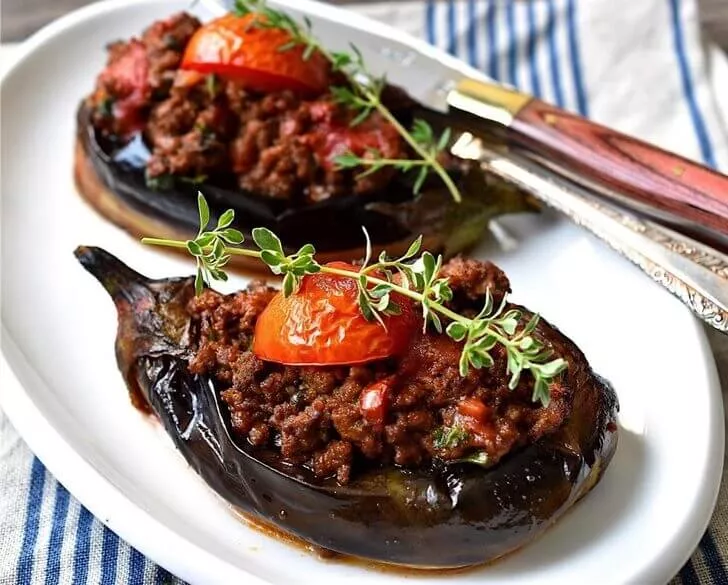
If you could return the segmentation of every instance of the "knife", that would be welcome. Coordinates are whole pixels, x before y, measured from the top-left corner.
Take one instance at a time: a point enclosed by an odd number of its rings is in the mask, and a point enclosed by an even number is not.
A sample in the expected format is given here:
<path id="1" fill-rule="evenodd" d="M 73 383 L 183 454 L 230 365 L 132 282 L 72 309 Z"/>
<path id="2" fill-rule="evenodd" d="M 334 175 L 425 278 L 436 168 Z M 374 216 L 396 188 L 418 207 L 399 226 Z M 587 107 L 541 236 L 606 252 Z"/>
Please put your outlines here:
<path id="1" fill-rule="evenodd" d="M 594 234 L 636 265 L 646 274 L 677 297 L 707 324 L 724 333 L 728 332 L 728 257 L 712 248 L 629 211 L 599 199 L 579 184 L 554 176 L 547 167 L 517 153 L 507 152 L 486 143 L 470 133 L 462 133 L 452 147 L 452 153 L 461 158 L 479 160 L 486 171 L 509 181 L 521 189 L 534 194 L 550 207 L 564 214 L 577 224 Z"/>
<path id="2" fill-rule="evenodd" d="M 451 110 L 463 112 L 506 129 L 505 138 L 524 151 L 537 153 L 552 170 L 586 186 L 610 200 L 654 217 L 707 240 L 718 248 L 728 249 L 728 177 L 690 160 L 593 122 L 576 114 L 565 111 L 508 87 L 472 79 L 462 79 L 457 82 L 454 89 L 448 93 L 447 100 Z"/>
<path id="3" fill-rule="evenodd" d="M 700 318 L 720 331 L 728 331 L 728 258 L 722 251 L 728 249 L 728 178 L 697 163 L 567 112 L 491 79 L 465 63 L 429 45 L 387 25 L 314 0 L 276 0 L 269 3 L 295 17 L 311 19 L 316 36 L 331 50 L 346 50 L 351 43 L 361 51 L 370 70 L 384 72 L 419 102 L 458 121 L 457 127 L 470 129 L 456 140 L 454 154 L 479 159 L 487 170 L 533 194 L 612 246 L 684 302 Z M 225 14 L 229 10 L 217 0 L 200 0 L 212 17 Z M 642 217 L 648 215 L 693 236 L 689 237 Z"/>

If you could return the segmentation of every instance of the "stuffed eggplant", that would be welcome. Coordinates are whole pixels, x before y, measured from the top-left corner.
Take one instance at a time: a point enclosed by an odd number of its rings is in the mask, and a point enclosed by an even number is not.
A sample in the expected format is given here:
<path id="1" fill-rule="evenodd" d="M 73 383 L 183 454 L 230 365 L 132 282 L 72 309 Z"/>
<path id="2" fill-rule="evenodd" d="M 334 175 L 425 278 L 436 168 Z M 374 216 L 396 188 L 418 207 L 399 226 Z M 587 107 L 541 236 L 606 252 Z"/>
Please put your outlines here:
<path id="1" fill-rule="evenodd" d="M 258 281 L 236 294 L 222 295 L 208 288 L 196 296 L 193 278 L 147 279 L 102 249 L 81 247 L 75 253 L 82 265 L 99 280 L 116 304 L 119 321 L 115 355 L 135 405 L 156 415 L 188 463 L 218 494 L 243 513 L 323 549 L 385 563 L 422 568 L 462 567 L 490 561 L 519 548 L 543 532 L 597 484 L 617 448 L 617 399 L 611 386 L 592 371 L 581 351 L 555 327 L 503 299 L 510 289 L 508 278 L 494 264 L 456 257 L 438 269 L 439 282 L 448 282 L 448 314 L 474 315 L 489 298 L 519 320 L 502 330 L 531 331 L 528 342 L 518 342 L 523 349 L 535 342 L 563 361 L 565 369 L 548 381 L 549 401 L 533 401 L 538 382 L 527 370 L 513 384 L 508 375 L 510 354 L 492 340 L 488 367 L 462 371 L 460 334 L 448 326 L 450 336 L 422 326 L 422 314 L 403 301 L 385 324 L 358 322 L 349 310 L 356 304 L 356 280 L 320 273 L 304 276 L 298 291 L 288 297 Z"/>
<path id="2" fill-rule="evenodd" d="M 305 46 L 297 46 L 289 29 L 270 26 L 273 16 L 231 14 L 204 25 L 184 12 L 153 24 L 138 38 L 110 44 L 107 67 L 99 74 L 95 88 L 78 108 L 74 174 L 80 194 L 104 216 L 137 237 L 149 233 L 182 240 L 195 234 L 197 187 L 203 185 L 215 217 L 228 207 L 237 210 L 237 228 L 247 234 L 254 225 L 273 229 L 293 250 L 310 241 L 325 258 L 361 259 L 360 226 L 366 226 L 375 246 L 397 254 L 415 235 L 424 234 L 427 247 L 453 254 L 479 240 L 494 215 L 534 209 L 536 205 L 514 189 L 486 176 L 473 161 L 460 160 L 448 154 L 448 119 L 418 105 L 402 91 L 381 81 L 374 97 L 393 122 L 371 105 L 362 109 L 354 75 L 334 66 L 318 49 L 307 55 Z M 450 187 L 430 168 L 434 165 L 449 177 Z M 423 160 L 411 143 L 424 151 L 430 162 Z"/>

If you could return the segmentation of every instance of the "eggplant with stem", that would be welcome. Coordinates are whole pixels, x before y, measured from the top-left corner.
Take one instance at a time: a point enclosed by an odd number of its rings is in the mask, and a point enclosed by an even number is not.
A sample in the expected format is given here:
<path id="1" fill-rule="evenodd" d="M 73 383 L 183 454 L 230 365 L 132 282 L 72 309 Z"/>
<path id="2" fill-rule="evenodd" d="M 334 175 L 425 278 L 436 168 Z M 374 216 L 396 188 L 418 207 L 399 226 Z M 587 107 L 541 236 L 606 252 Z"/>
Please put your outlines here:
<path id="1" fill-rule="evenodd" d="M 484 467 L 466 462 L 435 462 L 420 469 L 403 469 L 393 465 L 374 466 L 357 474 L 348 485 L 339 485 L 332 479 L 318 480 L 308 468 L 283 462 L 275 449 L 255 448 L 236 437 L 216 379 L 191 373 L 188 366 L 194 352 L 188 303 L 195 293 L 194 277 L 153 280 L 143 277 L 101 248 L 81 247 L 75 251 L 80 263 L 101 283 L 116 304 L 119 321 L 116 349 L 118 365 L 136 405 L 156 415 L 184 458 L 214 491 L 242 513 L 327 550 L 385 563 L 422 568 L 462 567 L 490 561 L 517 549 L 539 535 L 596 485 L 613 456 L 617 442 L 616 421 L 617 399 L 610 385 L 592 372 L 579 348 L 542 318 L 536 333 L 556 343 L 569 366 L 560 384 L 569 389 L 569 410 L 560 428 L 507 455 L 494 466 Z"/>

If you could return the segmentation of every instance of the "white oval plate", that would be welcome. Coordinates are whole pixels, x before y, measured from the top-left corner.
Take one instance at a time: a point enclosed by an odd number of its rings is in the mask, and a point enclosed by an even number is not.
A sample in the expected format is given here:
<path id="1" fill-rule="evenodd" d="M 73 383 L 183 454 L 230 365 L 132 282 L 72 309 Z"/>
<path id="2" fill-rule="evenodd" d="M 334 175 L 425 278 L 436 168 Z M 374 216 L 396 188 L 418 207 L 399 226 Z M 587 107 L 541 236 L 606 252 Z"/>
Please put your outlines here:
<path id="1" fill-rule="evenodd" d="M 541 539 L 491 566 L 457 574 L 403 575 L 340 562 L 325 562 L 243 525 L 186 465 L 156 425 L 131 408 L 114 360 L 115 310 L 101 287 L 78 266 L 71 252 L 79 243 L 101 245 L 151 276 L 188 274 L 191 264 L 144 248 L 96 215 L 77 196 L 71 177 L 75 108 L 104 64 L 104 44 L 139 32 L 151 21 L 188 6 L 188 2 L 114 0 L 84 8 L 49 26 L 30 40 L 2 83 L 2 327 L 4 355 L 19 383 L 7 375 L 2 391 L 3 406 L 15 426 L 47 466 L 94 514 L 138 549 L 184 579 L 198 583 L 374 583 L 386 585 L 422 580 L 430 584 L 579 583 L 595 578 L 602 582 L 659 583 L 672 576 L 692 552 L 710 519 L 721 476 L 724 431 L 721 400 L 714 363 L 700 325 L 681 304 L 600 243 L 554 215 L 511 217 L 501 223 L 512 238 L 508 252 L 485 243 L 478 252 L 496 259 L 510 274 L 516 299 L 542 312 L 578 343 L 598 371 L 613 382 L 622 404 L 620 444 L 602 484 Z M 419 50 L 425 45 L 356 15 L 306 3 L 307 10 L 327 13 L 365 30 L 379 30 Z M 228 288 L 240 287 L 245 281 L 236 277 Z"/>

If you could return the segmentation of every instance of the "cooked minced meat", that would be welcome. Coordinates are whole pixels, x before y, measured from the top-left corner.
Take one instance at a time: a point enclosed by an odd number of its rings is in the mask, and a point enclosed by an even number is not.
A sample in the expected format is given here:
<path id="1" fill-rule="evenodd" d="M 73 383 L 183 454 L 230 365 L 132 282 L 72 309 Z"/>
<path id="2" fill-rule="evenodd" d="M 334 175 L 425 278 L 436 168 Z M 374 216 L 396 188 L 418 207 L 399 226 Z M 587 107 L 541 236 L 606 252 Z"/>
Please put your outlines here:
<path id="1" fill-rule="evenodd" d="M 389 184 L 396 171 L 391 167 L 363 177 L 354 170 L 337 169 L 332 158 L 349 150 L 365 155 L 368 149 L 376 149 L 385 158 L 409 158 L 409 152 L 397 131 L 375 112 L 359 125 L 349 126 L 354 114 L 345 107 L 335 102 L 329 92 L 304 99 L 287 90 L 264 94 L 245 89 L 234 81 L 179 69 L 185 47 L 201 24 L 195 17 L 180 13 L 150 26 L 140 38 L 110 44 L 107 66 L 97 79 L 96 89 L 88 100 L 94 126 L 106 136 L 124 142 L 141 131 L 152 154 L 147 166 L 147 177 L 152 178 L 174 176 L 215 181 L 216 177 L 232 177 L 242 189 L 272 198 L 304 202 L 314 202 L 351 193 L 363 195 L 379 191 Z M 384 99 L 401 104 L 404 96 L 389 87 Z"/>
<path id="2" fill-rule="evenodd" d="M 182 59 L 184 49 L 194 33 L 201 25 L 196 18 L 184 13 L 179 13 L 166 20 L 157 22 L 145 30 L 141 38 L 114 42 L 107 47 L 108 55 L 107 65 L 98 77 L 95 90 L 89 99 L 94 125 L 106 134 L 122 138 L 127 137 L 143 128 L 153 105 L 168 97 Z"/>
<path id="3" fill-rule="evenodd" d="M 221 396 L 229 408 L 233 432 L 254 446 L 279 449 L 284 461 L 307 466 L 319 477 L 335 476 L 340 483 L 347 483 L 358 465 L 389 463 L 411 468 L 428 464 L 435 458 L 452 461 L 475 453 L 487 453 L 488 463 L 495 463 L 510 451 L 555 430 L 563 423 L 570 397 L 558 383 L 551 385 L 551 401 L 548 408 L 532 401 L 533 379 L 525 372 L 514 392 L 507 389 L 506 356 L 499 345 L 491 351 L 496 364 L 489 369 L 471 370 L 465 378 L 457 372 L 461 346 L 443 334 L 418 333 L 402 356 L 351 367 L 295 367 L 263 362 L 249 351 L 257 318 L 277 291 L 257 282 L 240 293 L 224 296 L 209 289 L 190 303 L 197 352 L 190 366 L 193 373 L 213 375 L 224 389 Z M 486 282 L 498 302 L 509 289 L 508 278 L 493 264 L 457 258 L 444 265 L 441 274 L 449 278 L 455 294 L 454 309 L 465 313 L 478 311 L 483 302 Z M 362 397 L 373 389 L 384 395 L 384 406 L 376 417 L 362 410 Z M 548 340 L 559 354 L 558 337 Z"/>

